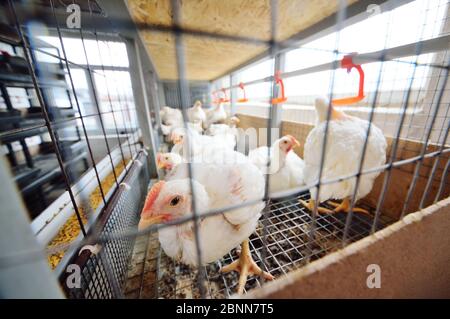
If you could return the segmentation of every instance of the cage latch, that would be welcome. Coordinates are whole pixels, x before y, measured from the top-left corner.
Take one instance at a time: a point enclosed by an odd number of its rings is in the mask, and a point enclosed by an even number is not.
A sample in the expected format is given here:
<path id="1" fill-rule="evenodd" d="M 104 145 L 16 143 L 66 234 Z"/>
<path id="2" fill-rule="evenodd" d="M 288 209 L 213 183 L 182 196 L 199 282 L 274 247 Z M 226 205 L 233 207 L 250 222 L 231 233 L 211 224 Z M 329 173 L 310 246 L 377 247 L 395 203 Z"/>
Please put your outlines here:
<path id="1" fill-rule="evenodd" d="M 243 92 L 243 97 L 238 99 L 237 102 L 243 103 L 248 101 L 247 96 L 246 98 L 246 93 L 244 83 L 242 82 L 239 83 L 239 87 Z"/>
<path id="2" fill-rule="evenodd" d="M 353 104 L 358 102 L 364 99 L 364 72 L 360 64 L 353 64 L 353 57 L 356 53 L 344 56 L 341 62 L 341 68 L 346 68 L 348 73 L 350 73 L 352 68 L 356 68 L 359 74 L 359 84 L 358 95 L 356 96 L 344 98 L 336 99 L 332 100 L 332 105 L 342 105 Z"/>
<path id="3" fill-rule="evenodd" d="M 275 74 L 275 85 L 277 85 L 280 87 L 281 95 L 281 96 L 272 99 L 272 104 L 278 104 L 283 103 L 288 100 L 287 99 L 285 96 L 284 85 L 283 81 L 281 77 L 281 72 L 279 71 L 278 70 Z"/>

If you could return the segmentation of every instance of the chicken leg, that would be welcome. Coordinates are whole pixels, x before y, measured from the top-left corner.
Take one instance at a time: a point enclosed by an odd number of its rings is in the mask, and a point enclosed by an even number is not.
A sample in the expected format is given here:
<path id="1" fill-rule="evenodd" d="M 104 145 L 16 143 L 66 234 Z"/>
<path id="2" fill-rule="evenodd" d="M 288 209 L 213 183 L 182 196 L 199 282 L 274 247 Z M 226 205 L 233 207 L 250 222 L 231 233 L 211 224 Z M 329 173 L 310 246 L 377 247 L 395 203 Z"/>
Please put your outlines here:
<path id="1" fill-rule="evenodd" d="M 313 211 L 315 203 L 316 202 L 312 199 L 308 200 L 310 201 L 305 201 L 300 199 L 299 202 L 308 209 L 308 210 Z M 318 206 L 317 209 L 319 213 L 330 214 L 334 212 L 335 211 L 322 207 Z"/>
<path id="2" fill-rule="evenodd" d="M 275 278 L 270 274 L 262 270 L 256 263 L 252 258 L 249 246 L 249 240 L 247 239 L 242 243 L 242 247 L 240 255 L 238 260 L 236 260 L 230 264 L 221 268 L 220 272 L 227 273 L 234 270 L 240 273 L 238 288 L 238 294 L 242 294 L 246 283 L 248 275 L 258 275 L 263 277 L 267 280 L 272 280 Z"/>
<path id="3" fill-rule="evenodd" d="M 343 199 L 343 200 L 340 204 L 335 202 L 329 201 L 328 202 L 330 205 L 335 207 L 334 212 L 344 212 L 348 213 L 350 210 L 350 199 L 351 198 L 347 197 Z M 365 214 L 370 216 L 370 213 L 366 210 L 361 208 L 355 207 L 353 208 L 353 212 Z"/>

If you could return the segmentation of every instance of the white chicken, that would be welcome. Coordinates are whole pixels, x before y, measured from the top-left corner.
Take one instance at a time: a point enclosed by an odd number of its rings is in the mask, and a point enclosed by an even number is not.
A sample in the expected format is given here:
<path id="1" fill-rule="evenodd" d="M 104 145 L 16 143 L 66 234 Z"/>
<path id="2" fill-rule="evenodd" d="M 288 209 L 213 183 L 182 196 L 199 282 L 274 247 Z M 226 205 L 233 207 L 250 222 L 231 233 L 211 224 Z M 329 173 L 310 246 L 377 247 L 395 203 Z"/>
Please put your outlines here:
<path id="1" fill-rule="evenodd" d="M 216 106 L 209 110 L 207 110 L 206 115 L 207 116 L 206 121 L 204 125 L 204 129 L 208 129 L 209 128 L 211 124 L 221 123 L 225 122 L 227 118 L 227 114 L 224 108 L 223 103 L 218 103 Z"/>
<path id="2" fill-rule="evenodd" d="M 163 169 L 166 174 L 168 174 L 178 165 L 184 162 L 184 159 L 179 155 L 175 153 L 157 153 L 156 159 L 157 163 L 157 167 L 160 169 Z"/>
<path id="3" fill-rule="evenodd" d="M 235 150 L 234 149 L 236 145 L 236 140 L 234 135 L 230 134 L 221 134 L 214 136 L 199 135 L 198 132 L 191 130 L 186 130 L 183 128 L 179 128 L 173 131 L 171 138 L 174 144 L 171 152 L 178 154 L 187 159 L 189 158 L 189 154 L 187 152 L 189 145 L 192 152 L 191 155 L 194 156 L 199 156 L 203 153 L 210 148 L 223 148 L 231 150 Z"/>
<path id="4" fill-rule="evenodd" d="M 290 135 L 287 135 L 275 141 L 270 149 L 266 146 L 260 147 L 249 152 L 249 160 L 256 165 L 263 173 L 270 174 L 269 183 L 269 192 L 271 193 L 283 191 L 304 185 L 303 173 L 304 169 L 304 162 L 299 156 L 292 151 L 293 148 L 300 145 L 296 138 Z M 268 156 L 268 150 L 270 153 L 270 159 Z M 270 164 L 268 168 L 269 158 L 270 160 Z"/>
<path id="5" fill-rule="evenodd" d="M 237 136 L 237 126 L 240 122 L 239 118 L 235 116 L 233 116 L 226 120 L 227 124 L 221 124 L 223 123 L 215 124 L 211 124 L 208 129 L 205 133 L 212 136 L 220 134 L 229 133 L 234 135 Z"/>
<path id="6" fill-rule="evenodd" d="M 169 107 L 170 106 L 163 106 L 160 111 L 161 129 L 163 134 L 166 138 L 167 141 L 167 139 L 175 128 L 179 127 L 183 127 L 183 117 L 181 111 L 181 110 Z"/>
<path id="7" fill-rule="evenodd" d="M 202 123 L 201 121 L 198 121 L 194 122 L 188 122 L 187 125 L 188 129 L 190 129 L 200 134 L 203 132 L 203 128 Z"/>
<path id="8" fill-rule="evenodd" d="M 171 126 L 175 125 L 178 126 L 183 124 L 183 118 L 181 110 L 167 106 L 161 107 L 160 114 L 161 123 L 167 126 Z"/>
<path id="9" fill-rule="evenodd" d="M 206 114 L 202 107 L 202 103 L 200 101 L 196 101 L 192 107 L 187 111 L 189 122 L 194 123 L 198 123 L 202 126 L 203 124 L 206 120 Z"/>
<path id="10" fill-rule="evenodd" d="M 319 174 L 322 148 L 325 131 L 328 108 L 331 106 L 325 157 L 322 174 L 322 180 L 329 180 L 354 174 L 358 172 L 364 143 L 366 139 L 369 122 L 365 120 L 346 114 L 330 105 L 326 99 L 319 98 L 314 102 L 318 118 L 315 128 L 308 135 L 304 148 L 304 158 L 305 162 L 304 177 L 306 184 L 312 184 L 317 182 Z M 331 199 L 343 199 L 340 204 L 328 202 L 336 208 L 332 211 L 319 206 L 319 212 L 325 213 L 340 212 L 348 212 L 350 208 L 350 200 L 355 188 L 356 178 L 352 177 L 336 183 L 320 185 L 319 203 Z M 372 123 L 362 170 L 378 167 L 385 163 L 387 143 L 382 131 Z M 371 190 L 375 179 L 380 173 L 361 174 L 355 201 L 367 195 Z M 307 203 L 301 200 L 302 204 L 312 210 L 315 204 L 314 200 L 317 194 L 317 187 L 310 188 L 311 200 Z M 366 210 L 355 207 L 352 211 L 367 214 Z"/>
<path id="11" fill-rule="evenodd" d="M 184 127 L 183 115 L 181 110 L 165 106 L 160 110 L 160 112 L 161 124 L 161 128 L 163 135 L 171 137 L 170 136 L 175 129 Z M 203 133 L 203 120 L 194 119 L 187 123 L 187 127 L 199 133 Z M 191 109 L 188 111 L 188 115 Z M 204 112 L 203 110 L 200 111 Z"/>
<path id="12" fill-rule="evenodd" d="M 198 226 L 201 256 L 201 263 L 204 265 L 218 260 L 242 242 L 242 248 L 239 259 L 221 269 L 222 272 L 239 271 L 240 275 L 238 293 L 242 293 L 249 274 L 260 275 L 269 280 L 274 278 L 269 273 L 262 271 L 252 258 L 249 247 L 249 237 L 255 230 L 264 205 L 262 198 L 264 194 L 264 179 L 261 173 L 244 155 L 234 151 L 223 149 L 215 153 L 215 158 L 221 162 L 193 164 L 194 177 L 191 181 L 182 174 L 177 178 L 156 183 L 151 189 L 146 199 L 139 224 L 139 230 L 154 224 L 169 222 L 188 217 L 193 215 L 192 201 L 195 195 L 196 210 L 200 217 Z M 166 227 L 159 230 L 159 240 L 164 251 L 170 257 L 189 265 L 196 266 L 198 260 L 193 220 L 184 223 Z M 205 213 L 212 210 L 219 210 L 228 206 L 248 203 L 255 201 L 255 203 L 214 215 L 206 217 Z M 194 185 L 191 192 L 190 181 Z M 186 164 L 176 166 L 184 168 Z"/>

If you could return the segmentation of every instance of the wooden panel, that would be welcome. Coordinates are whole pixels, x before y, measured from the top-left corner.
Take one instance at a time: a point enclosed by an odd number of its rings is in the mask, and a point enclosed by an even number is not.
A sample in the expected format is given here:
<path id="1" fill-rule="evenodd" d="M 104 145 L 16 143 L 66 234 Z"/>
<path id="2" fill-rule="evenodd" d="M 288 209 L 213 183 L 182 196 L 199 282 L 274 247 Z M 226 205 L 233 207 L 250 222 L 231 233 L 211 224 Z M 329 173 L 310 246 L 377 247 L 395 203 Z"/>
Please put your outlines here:
<path id="1" fill-rule="evenodd" d="M 223 34 L 250 37 L 266 40 L 270 39 L 270 0 L 195 0 L 181 1 L 181 25 L 186 28 Z M 233 42 L 228 42 L 212 39 L 204 39 L 185 37 L 187 79 L 192 80 L 210 80 L 247 61 L 267 49 L 264 45 L 258 46 Z M 278 0 L 277 39 L 284 40 L 329 16 L 337 11 L 339 0 Z M 142 30 L 141 32 L 150 55 L 161 79 L 176 79 L 177 77 L 173 40 L 172 36 L 168 34 Z M 168 26 L 172 24 L 172 12 L 169 0 L 128 0 L 128 7 L 135 22 Z M 348 0 L 349 5 L 357 0 Z"/>
<path id="2" fill-rule="evenodd" d="M 186 77 L 190 80 L 210 80 L 221 74 L 223 66 L 225 66 L 230 69 L 251 58 L 261 51 L 261 46 L 250 45 L 237 42 L 214 40 L 191 36 L 185 36 L 183 38 L 186 67 Z M 151 58 L 156 67 L 159 76 L 165 80 L 174 80 L 178 78 L 175 50 L 175 38 L 170 32 L 160 32 L 148 31 L 143 33 L 143 39 L 147 47 Z M 235 51 L 239 51 L 238 55 Z"/>
<path id="3" fill-rule="evenodd" d="M 407 216 L 402 220 L 337 252 L 330 254 L 259 289 L 252 290 L 245 298 L 450 298 L 450 292 L 450 241 L 450 199 L 446 199 L 422 211 Z M 381 288 L 369 289 L 366 284 L 368 276 L 367 267 L 372 264 L 377 264 L 381 271 Z"/>

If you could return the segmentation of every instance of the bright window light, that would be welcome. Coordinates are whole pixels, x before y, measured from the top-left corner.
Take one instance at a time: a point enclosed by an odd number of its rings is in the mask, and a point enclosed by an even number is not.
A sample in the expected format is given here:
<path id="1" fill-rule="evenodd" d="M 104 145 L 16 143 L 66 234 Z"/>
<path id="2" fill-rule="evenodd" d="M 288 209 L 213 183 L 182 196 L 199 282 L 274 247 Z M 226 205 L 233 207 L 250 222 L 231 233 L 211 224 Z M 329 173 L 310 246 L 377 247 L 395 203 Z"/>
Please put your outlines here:
<path id="1" fill-rule="evenodd" d="M 106 41 L 98 41 L 86 39 L 84 42 L 86 53 L 88 57 L 88 61 L 86 63 L 85 53 L 81 39 L 75 38 L 63 38 L 63 43 L 68 60 L 75 63 L 85 65 L 89 62 L 90 65 L 97 66 L 103 65 L 107 66 L 128 67 L 129 63 L 125 44 L 120 42 Z M 59 49 L 60 55 L 62 55 L 62 49 L 60 41 L 58 37 L 42 36 L 40 39 Z"/>
<path id="2" fill-rule="evenodd" d="M 331 62 L 353 52 L 364 53 L 400 46 L 437 37 L 441 34 L 447 11 L 447 0 L 417 0 L 392 10 L 376 15 L 342 29 L 339 33 L 335 32 L 309 42 L 300 48 L 287 52 L 285 56 L 285 71 L 288 72 Z M 417 59 L 419 64 L 427 64 L 432 62 L 433 54 L 421 54 L 392 61 L 371 63 L 362 65 L 365 72 L 365 90 L 366 96 L 375 91 L 381 69 L 379 92 L 404 92 L 410 85 L 413 90 L 418 91 L 423 95 L 430 75 L 430 68 L 426 66 L 419 66 L 414 70 L 413 62 Z M 311 105 L 317 95 L 327 96 L 330 90 L 333 71 L 324 71 L 291 78 L 284 80 L 286 94 L 290 105 Z M 357 95 L 359 76 L 355 69 L 349 74 L 343 69 L 339 69 L 334 72 L 333 94 L 336 97 Z M 273 60 L 267 60 L 243 70 L 237 73 L 239 81 L 246 82 L 266 77 L 273 74 Z M 271 83 L 265 83 L 246 86 L 247 97 L 250 99 L 249 104 L 258 104 L 264 101 L 266 106 L 271 90 Z M 384 99 L 379 100 L 379 106 L 386 107 L 397 107 L 402 94 L 386 99 L 389 94 L 385 94 Z M 341 54 L 335 55 L 335 48 Z"/>
<path id="3" fill-rule="evenodd" d="M 404 45 L 436 37 L 440 34 L 446 8 L 446 1 L 424 0 L 418 0 L 388 12 L 380 14 L 345 28 L 339 34 L 335 32 L 306 44 L 302 48 L 288 52 L 286 56 L 286 71 L 291 71 L 326 63 L 341 58 L 346 54 L 354 52 L 365 53 Z M 363 66 L 365 73 L 365 92 L 375 92 L 380 69 L 382 74 L 379 91 L 398 91 L 408 89 L 414 71 L 414 80 L 411 87 L 417 90 L 425 85 L 429 67 L 419 66 L 415 70 L 412 64 L 403 62 L 415 62 L 416 56 L 383 63 L 370 63 Z M 312 100 L 312 95 L 327 95 L 331 84 L 332 70 L 290 78 L 285 81 L 286 91 L 291 101 L 302 102 L 299 96 L 307 96 L 308 105 Z M 358 87 L 359 76 L 355 70 L 349 75 L 342 69 L 336 71 L 334 76 L 333 93 L 338 96 L 355 94 Z M 418 62 L 426 64 L 431 62 L 433 54 L 423 54 L 418 57 Z M 337 36 L 339 36 L 337 50 L 342 53 L 336 56 L 332 51 L 335 46 Z"/>

